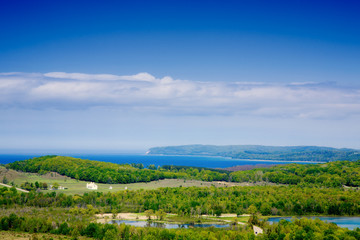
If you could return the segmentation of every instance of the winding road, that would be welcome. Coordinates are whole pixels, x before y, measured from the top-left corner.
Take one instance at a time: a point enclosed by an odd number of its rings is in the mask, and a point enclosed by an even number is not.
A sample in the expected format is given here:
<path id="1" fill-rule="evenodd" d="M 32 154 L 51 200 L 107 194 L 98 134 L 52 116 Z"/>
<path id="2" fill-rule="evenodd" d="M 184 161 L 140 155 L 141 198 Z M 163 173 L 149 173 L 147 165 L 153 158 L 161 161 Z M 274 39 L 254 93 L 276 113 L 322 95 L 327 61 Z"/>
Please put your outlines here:
<path id="1" fill-rule="evenodd" d="M 5 187 L 12 188 L 12 186 L 11 185 L 3 184 L 5 183 L 0 183 L 0 185 Z M 22 192 L 29 193 L 29 191 L 19 188 L 16 188 L 17 190 Z"/>

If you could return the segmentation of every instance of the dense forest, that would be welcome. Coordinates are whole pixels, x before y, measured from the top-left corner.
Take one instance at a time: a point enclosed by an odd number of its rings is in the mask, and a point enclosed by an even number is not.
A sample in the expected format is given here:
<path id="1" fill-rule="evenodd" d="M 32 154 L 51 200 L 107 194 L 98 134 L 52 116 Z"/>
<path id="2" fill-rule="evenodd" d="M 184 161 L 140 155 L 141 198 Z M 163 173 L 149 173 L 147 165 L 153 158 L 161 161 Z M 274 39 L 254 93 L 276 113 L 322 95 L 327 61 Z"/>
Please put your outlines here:
<path id="1" fill-rule="evenodd" d="M 277 160 L 288 161 L 303 161 L 324 162 L 328 162 L 342 160 L 349 160 L 351 161 L 360 159 L 360 151 L 352 149 L 339 149 L 326 147 L 308 146 L 278 147 L 270 146 L 248 145 L 232 145 L 226 146 L 204 145 L 184 145 L 182 146 L 157 147 L 149 149 L 149 154 L 180 155 L 197 155 L 216 156 L 229 157 L 239 159 Z"/>
<path id="2" fill-rule="evenodd" d="M 351 162 L 349 161 L 339 161 L 322 164 L 298 164 L 280 165 L 268 168 L 252 169 L 254 170 L 232 172 L 230 175 L 231 181 L 238 182 L 265 181 L 284 184 L 300 184 L 310 186 L 333 187 L 340 187 L 344 185 L 352 187 L 360 187 L 360 160 Z"/>
<path id="3" fill-rule="evenodd" d="M 67 157 L 57 156 L 45 156 L 27 160 L 14 162 L 6 165 L 7 167 L 15 170 L 27 172 L 42 173 L 52 171 L 76 179 L 101 183 L 123 183 L 146 182 L 162 179 L 178 178 L 191 179 L 196 179 L 206 181 L 259 182 L 268 182 L 280 184 L 284 184 L 320 187 L 341 187 L 344 185 L 350 187 L 360 187 L 360 160 L 356 161 L 339 161 L 320 164 L 298 164 L 280 165 L 267 168 L 261 168 L 243 171 L 230 172 L 223 170 L 194 167 L 165 165 L 159 168 L 151 167 L 153 169 L 144 169 L 140 166 L 125 164 L 125 165 Z"/>
<path id="4" fill-rule="evenodd" d="M 42 174 L 48 172 L 55 172 L 73 178 L 86 181 L 91 181 L 99 183 L 124 183 L 147 182 L 163 179 L 189 178 L 207 181 L 224 181 L 228 180 L 228 171 L 220 170 L 214 170 L 195 168 L 182 167 L 181 169 L 174 167 L 156 169 L 154 165 L 151 169 L 141 169 L 144 167 L 132 164 L 127 164 L 121 165 L 112 163 L 59 156 L 43 156 L 26 160 L 13 162 L 6 165 L 9 168 L 19 171 L 37 173 Z"/>
<path id="5" fill-rule="evenodd" d="M 180 229 L 146 228 L 130 226 L 123 224 L 119 225 L 94 223 L 80 224 L 77 222 L 70 222 L 66 221 L 60 222 L 55 222 L 48 219 L 27 216 L 19 217 L 15 213 L 0 218 L 0 230 L 10 231 L 40 233 L 51 233 L 72 236 L 74 240 L 79 236 L 85 236 L 99 240 L 103 239 L 108 240 L 122 239 L 127 240 L 133 239 L 162 240 L 182 239 L 193 240 L 203 239 L 236 240 L 252 240 L 257 239 L 261 240 L 284 239 L 307 240 L 320 239 L 329 240 L 333 239 L 346 240 L 356 240 L 360 239 L 360 228 L 353 231 L 338 227 L 333 224 L 323 222 L 319 220 L 301 219 L 290 222 L 284 221 L 271 225 L 267 225 L 263 234 L 256 237 L 251 228 L 252 227 L 235 226 L 230 229 L 204 228 Z"/>
<path id="6" fill-rule="evenodd" d="M 155 190 L 126 191 L 106 194 L 95 192 L 74 196 L 53 192 L 45 194 L 32 191 L 28 193 L 20 193 L 14 188 L 0 188 L 0 207 L 3 209 L 0 214 L 0 230 L 36 233 L 50 233 L 71 236 L 74 240 L 79 236 L 85 236 L 96 239 L 229 239 L 340 239 L 347 240 L 360 239 L 360 229 L 350 230 L 338 227 L 334 224 L 323 222 L 317 219 L 301 219 L 290 222 L 283 220 L 276 224 L 260 223 L 265 233 L 255 237 L 250 220 L 248 225 L 234 225 L 229 228 L 221 229 L 211 228 L 175 229 L 152 228 L 148 227 L 144 228 L 124 225 L 93 223 L 92 218 L 96 212 L 141 212 L 147 209 L 164 209 L 165 212 L 182 214 L 195 218 L 201 213 L 220 214 L 224 212 L 235 212 L 241 214 L 251 209 L 264 215 L 275 214 L 335 214 L 344 215 L 360 214 L 359 192 L 336 189 L 311 189 L 287 186 L 273 187 L 267 187 L 193 188 L 166 188 Z"/>
<path id="7" fill-rule="evenodd" d="M 45 207 L 84 207 L 89 204 L 108 212 L 115 210 L 125 212 L 143 212 L 150 209 L 155 211 L 160 210 L 181 215 L 193 216 L 201 214 L 214 214 L 219 215 L 223 213 L 235 213 L 240 214 L 247 213 L 250 206 L 254 206 L 262 215 L 360 215 L 360 192 L 351 190 L 331 189 L 306 188 L 295 186 L 258 186 L 254 187 L 231 187 L 217 188 L 213 187 L 209 188 L 196 187 L 184 188 L 163 188 L 155 190 L 122 191 L 115 193 L 105 193 L 93 192 L 82 195 L 66 195 L 62 193 L 58 194 L 54 192 L 44 194 L 43 192 L 18 193 L 15 188 L 11 189 L 5 188 L 0 189 L 0 207 L 8 208 L 16 206 Z"/>

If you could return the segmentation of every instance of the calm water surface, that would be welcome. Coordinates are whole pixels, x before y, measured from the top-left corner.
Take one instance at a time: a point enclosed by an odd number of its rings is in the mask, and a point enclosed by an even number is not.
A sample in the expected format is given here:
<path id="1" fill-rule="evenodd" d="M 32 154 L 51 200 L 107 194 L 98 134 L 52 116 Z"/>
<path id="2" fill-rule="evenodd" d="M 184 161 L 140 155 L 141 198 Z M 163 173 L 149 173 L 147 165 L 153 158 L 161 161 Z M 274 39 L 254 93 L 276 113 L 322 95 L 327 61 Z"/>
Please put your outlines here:
<path id="1" fill-rule="evenodd" d="M 171 165 L 184 166 L 205 167 L 210 168 L 223 168 L 230 167 L 238 165 L 245 165 L 268 164 L 284 164 L 293 163 L 295 162 L 277 161 L 271 161 L 249 160 L 233 159 L 221 157 L 193 156 L 177 156 L 155 155 L 150 155 L 132 154 L 127 155 L 123 154 L 119 155 L 83 154 L 60 154 L 62 155 L 69 156 L 86 159 L 106 162 L 110 162 L 119 164 L 132 163 L 142 163 L 146 167 L 151 164 L 153 164 L 156 166 Z M 0 157 L 0 164 L 10 163 L 15 161 L 28 159 L 33 157 L 37 157 L 41 155 L 4 155 L 3 153 Z M 307 163 L 301 162 L 297 162 L 300 163 L 305 164 Z"/>
<path id="2" fill-rule="evenodd" d="M 229 227 L 229 224 L 223 224 L 225 225 L 219 224 L 178 224 L 162 223 L 143 221 L 139 221 L 119 220 L 113 220 L 108 223 L 115 223 L 120 224 L 125 223 L 125 224 L 134 226 L 139 227 L 158 227 L 170 229 L 177 228 L 187 228 L 191 227 L 202 228 L 212 227 L 221 228 Z"/>
<path id="3" fill-rule="evenodd" d="M 340 227 L 347 228 L 351 230 L 352 230 L 356 228 L 360 228 L 360 217 L 308 217 L 306 218 L 314 219 L 319 218 L 320 220 L 329 222 L 337 224 Z M 277 217 L 275 218 L 269 218 L 268 221 L 274 223 L 278 222 L 282 219 L 284 219 L 290 222 L 292 217 Z"/>

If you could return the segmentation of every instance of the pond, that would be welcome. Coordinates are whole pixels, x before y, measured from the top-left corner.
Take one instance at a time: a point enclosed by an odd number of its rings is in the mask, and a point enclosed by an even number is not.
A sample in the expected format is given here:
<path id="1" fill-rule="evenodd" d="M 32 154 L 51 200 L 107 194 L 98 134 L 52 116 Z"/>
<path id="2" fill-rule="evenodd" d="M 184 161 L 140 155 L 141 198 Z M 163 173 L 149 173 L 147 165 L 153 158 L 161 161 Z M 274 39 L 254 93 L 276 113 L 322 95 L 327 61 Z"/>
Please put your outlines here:
<path id="1" fill-rule="evenodd" d="M 134 226 L 139 227 L 158 227 L 170 229 L 177 228 L 188 228 L 192 227 L 199 228 L 206 228 L 211 227 L 222 228 L 229 227 L 229 224 L 183 224 L 163 223 L 153 222 L 143 221 L 139 221 L 121 220 L 113 220 L 109 222 L 110 224 L 115 223 L 120 224 L 125 223 L 125 224 Z"/>
<path id="2" fill-rule="evenodd" d="M 340 227 L 347 228 L 350 230 L 352 230 L 356 228 L 360 228 L 360 217 L 319 217 L 313 216 L 315 217 L 308 217 L 306 218 L 314 219 L 318 218 L 323 221 L 329 222 L 330 223 L 334 223 L 338 225 Z M 284 219 L 290 222 L 292 217 L 273 217 L 275 218 L 270 218 L 267 220 L 271 223 L 275 223 L 278 222 L 282 219 Z"/>

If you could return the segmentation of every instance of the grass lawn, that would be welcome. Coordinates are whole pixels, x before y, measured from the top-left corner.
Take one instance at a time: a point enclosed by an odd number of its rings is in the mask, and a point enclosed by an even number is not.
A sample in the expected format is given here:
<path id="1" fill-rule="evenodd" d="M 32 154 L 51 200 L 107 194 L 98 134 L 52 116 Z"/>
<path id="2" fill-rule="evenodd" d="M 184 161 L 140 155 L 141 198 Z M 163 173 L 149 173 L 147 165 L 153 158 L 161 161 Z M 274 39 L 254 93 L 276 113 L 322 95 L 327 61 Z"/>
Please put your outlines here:
<path id="1" fill-rule="evenodd" d="M 189 187 L 193 186 L 202 187 L 208 187 L 212 186 L 219 187 L 242 185 L 241 183 L 212 182 L 207 182 L 196 180 L 172 179 L 166 179 L 157 181 L 153 181 L 148 183 L 140 182 L 142 183 L 120 184 L 98 184 L 98 190 L 90 190 L 86 188 L 86 181 L 78 181 L 74 179 L 61 175 L 57 173 L 48 173 L 44 175 L 40 175 L 36 173 L 29 173 L 19 172 L 12 170 L 8 170 L 4 167 L 0 165 L 0 180 L 1 182 L 4 176 L 8 179 L 9 183 L 14 182 L 18 187 L 26 181 L 34 183 L 36 182 L 45 182 L 49 185 L 56 183 L 68 189 L 63 190 L 55 190 L 58 192 L 62 192 L 68 194 L 82 194 L 86 192 L 96 191 L 103 192 L 113 192 L 122 191 L 126 189 L 131 190 L 146 189 L 144 190 L 155 189 L 165 187 Z M 48 192 L 53 190 L 46 190 L 42 192 Z M 112 189 L 108 189 L 111 185 Z"/>

